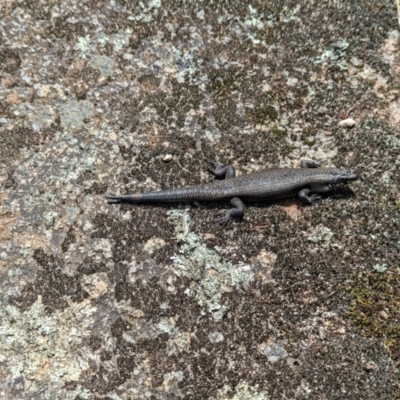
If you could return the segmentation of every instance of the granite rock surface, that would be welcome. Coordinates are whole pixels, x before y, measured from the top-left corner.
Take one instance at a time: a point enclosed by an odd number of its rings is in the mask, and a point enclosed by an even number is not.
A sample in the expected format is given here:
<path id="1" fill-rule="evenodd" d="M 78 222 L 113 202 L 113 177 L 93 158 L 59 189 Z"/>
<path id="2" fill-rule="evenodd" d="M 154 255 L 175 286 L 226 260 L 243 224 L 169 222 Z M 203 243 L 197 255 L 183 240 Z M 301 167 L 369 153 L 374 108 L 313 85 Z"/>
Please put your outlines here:
<path id="1" fill-rule="evenodd" d="M 400 331 L 400 82 L 399 31 L 395 1 L 373 0 L 366 2 L 320 0 L 248 1 L 119 0 L 101 1 L 4 0 L 0 6 L 0 398 L 4 399 L 262 399 L 399 399 Z M 323 160 L 325 165 L 357 170 L 361 178 L 350 187 L 341 188 L 313 206 L 305 206 L 295 199 L 249 206 L 243 219 L 235 220 L 224 230 L 212 224 L 213 214 L 230 204 L 110 205 L 103 198 L 108 191 L 127 193 L 191 185 L 209 181 L 204 156 L 233 164 L 241 175 L 267 167 L 298 166 L 301 159 Z"/>

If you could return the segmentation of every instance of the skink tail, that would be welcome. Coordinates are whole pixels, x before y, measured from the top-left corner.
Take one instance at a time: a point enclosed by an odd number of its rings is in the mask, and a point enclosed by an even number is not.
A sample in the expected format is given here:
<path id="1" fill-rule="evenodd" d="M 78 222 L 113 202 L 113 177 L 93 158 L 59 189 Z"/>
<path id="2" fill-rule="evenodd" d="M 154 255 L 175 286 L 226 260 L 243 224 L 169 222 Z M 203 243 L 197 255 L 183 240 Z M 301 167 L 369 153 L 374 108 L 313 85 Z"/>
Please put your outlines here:
<path id="1" fill-rule="evenodd" d="M 125 195 L 116 195 L 112 193 L 110 193 L 105 196 L 106 199 L 111 201 L 112 202 L 131 202 L 136 203 L 140 201 L 141 201 L 142 194 L 138 193 L 139 194 Z"/>

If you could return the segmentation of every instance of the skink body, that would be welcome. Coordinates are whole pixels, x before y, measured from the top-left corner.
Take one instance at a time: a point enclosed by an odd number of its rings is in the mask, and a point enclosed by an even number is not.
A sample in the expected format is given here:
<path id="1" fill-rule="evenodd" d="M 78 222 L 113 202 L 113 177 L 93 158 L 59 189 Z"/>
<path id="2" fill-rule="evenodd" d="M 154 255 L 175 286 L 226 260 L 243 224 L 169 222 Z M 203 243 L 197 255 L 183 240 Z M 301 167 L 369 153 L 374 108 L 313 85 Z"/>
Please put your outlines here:
<path id="1" fill-rule="evenodd" d="M 345 169 L 333 168 L 318 168 L 321 163 L 310 161 L 301 161 L 301 168 L 279 168 L 267 169 L 240 176 L 236 176 L 234 168 L 230 165 L 224 166 L 212 161 L 210 171 L 218 177 L 225 179 L 199 185 L 181 188 L 119 196 L 112 194 L 105 196 L 108 200 L 120 202 L 178 202 L 201 201 L 230 201 L 234 207 L 226 212 L 223 218 L 216 221 L 222 225 L 226 225 L 232 216 L 243 216 L 245 207 L 243 202 L 271 200 L 297 196 L 304 202 L 310 204 L 321 199 L 318 194 L 328 192 L 334 186 L 338 184 L 356 180 L 359 176 Z"/>

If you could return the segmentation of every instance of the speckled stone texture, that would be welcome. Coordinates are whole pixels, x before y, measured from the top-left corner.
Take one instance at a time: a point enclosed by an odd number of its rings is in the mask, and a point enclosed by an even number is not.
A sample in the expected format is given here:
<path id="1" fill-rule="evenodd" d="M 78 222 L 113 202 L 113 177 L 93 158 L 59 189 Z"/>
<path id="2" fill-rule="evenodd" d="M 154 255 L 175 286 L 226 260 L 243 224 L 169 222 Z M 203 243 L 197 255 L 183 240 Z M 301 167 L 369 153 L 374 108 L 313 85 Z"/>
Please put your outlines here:
<path id="1" fill-rule="evenodd" d="M 2 0 L 0 7 L 0 399 L 213 399 L 218 400 L 339 399 L 388 400 L 399 398 L 400 330 L 400 83 L 399 30 L 395 0 L 191 1 Z M 315 205 L 305 206 L 295 199 L 248 206 L 244 219 L 235 220 L 224 230 L 212 224 L 213 215 L 230 204 L 110 205 L 103 199 L 106 192 L 127 193 L 197 184 L 213 179 L 206 171 L 204 156 L 233 164 L 241 174 L 267 167 L 298 166 L 301 159 L 321 159 L 325 165 L 357 170 L 361 178 L 350 187 L 340 189 Z"/>

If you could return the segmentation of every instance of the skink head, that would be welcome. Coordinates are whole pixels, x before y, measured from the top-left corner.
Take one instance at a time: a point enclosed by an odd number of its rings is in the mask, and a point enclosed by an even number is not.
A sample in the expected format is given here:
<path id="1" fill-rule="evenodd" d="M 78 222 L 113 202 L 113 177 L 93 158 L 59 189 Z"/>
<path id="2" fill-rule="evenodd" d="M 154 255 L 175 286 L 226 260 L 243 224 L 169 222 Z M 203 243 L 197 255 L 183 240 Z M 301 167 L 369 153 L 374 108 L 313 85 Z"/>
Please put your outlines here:
<path id="1" fill-rule="evenodd" d="M 342 169 L 334 171 L 336 172 L 334 178 L 334 183 L 337 184 L 341 183 L 345 183 L 356 180 L 358 179 L 358 175 L 352 172 L 345 169 Z"/>

